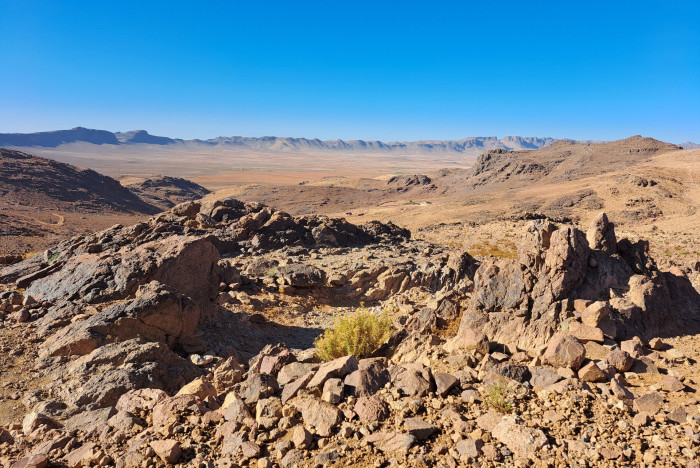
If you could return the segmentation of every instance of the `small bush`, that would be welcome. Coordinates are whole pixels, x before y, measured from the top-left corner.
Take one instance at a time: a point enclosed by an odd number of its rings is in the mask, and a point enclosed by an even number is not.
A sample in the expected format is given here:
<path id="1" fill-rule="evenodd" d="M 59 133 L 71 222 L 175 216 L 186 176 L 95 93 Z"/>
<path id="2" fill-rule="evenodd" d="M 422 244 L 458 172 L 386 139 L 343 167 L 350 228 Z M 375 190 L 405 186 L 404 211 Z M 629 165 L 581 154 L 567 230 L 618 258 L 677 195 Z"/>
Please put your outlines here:
<path id="1" fill-rule="evenodd" d="M 380 314 L 373 313 L 362 306 L 354 312 L 344 317 L 339 318 L 332 328 L 325 330 L 323 334 L 315 340 L 316 354 L 319 358 L 325 361 L 330 361 L 344 356 L 353 355 L 358 358 L 366 358 L 389 338 L 391 331 L 391 321 L 386 311 Z"/>
<path id="2" fill-rule="evenodd" d="M 499 381 L 488 384 L 486 388 L 486 396 L 484 400 L 485 403 L 500 412 L 505 413 L 512 411 L 513 407 L 510 401 L 511 397 L 511 391 L 506 380 L 499 380 Z"/>

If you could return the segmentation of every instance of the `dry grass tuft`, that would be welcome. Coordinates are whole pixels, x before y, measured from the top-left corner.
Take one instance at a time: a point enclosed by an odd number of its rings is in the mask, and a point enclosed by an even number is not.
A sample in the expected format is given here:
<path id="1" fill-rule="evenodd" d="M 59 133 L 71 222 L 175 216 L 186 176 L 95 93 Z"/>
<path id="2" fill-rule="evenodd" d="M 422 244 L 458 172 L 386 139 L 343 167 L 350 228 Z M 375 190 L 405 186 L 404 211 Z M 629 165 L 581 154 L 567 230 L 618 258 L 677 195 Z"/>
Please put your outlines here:
<path id="1" fill-rule="evenodd" d="M 344 317 L 339 318 L 333 327 L 327 330 L 315 340 L 316 354 L 321 360 L 328 361 L 344 356 L 353 355 L 358 358 L 367 357 L 386 341 L 390 337 L 392 327 L 390 317 L 386 311 L 380 314 L 372 313 L 362 305 L 358 310 Z"/>

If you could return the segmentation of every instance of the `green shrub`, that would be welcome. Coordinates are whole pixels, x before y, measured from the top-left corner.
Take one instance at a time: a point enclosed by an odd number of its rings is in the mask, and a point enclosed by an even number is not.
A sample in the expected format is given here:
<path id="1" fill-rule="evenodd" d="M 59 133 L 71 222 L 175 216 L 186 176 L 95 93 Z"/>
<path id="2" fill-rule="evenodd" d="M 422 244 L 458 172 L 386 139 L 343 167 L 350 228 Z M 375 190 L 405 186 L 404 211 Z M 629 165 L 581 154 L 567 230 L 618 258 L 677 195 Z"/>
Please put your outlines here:
<path id="1" fill-rule="evenodd" d="M 511 391 L 506 380 L 503 379 L 493 382 L 487 385 L 486 390 L 486 395 L 484 401 L 485 403 L 500 412 L 505 413 L 512 411 L 513 407 L 511 401 Z"/>
<path id="2" fill-rule="evenodd" d="M 359 309 L 349 315 L 339 318 L 332 328 L 326 330 L 315 340 L 316 354 L 321 360 L 328 361 L 344 356 L 353 355 L 358 358 L 367 357 L 378 348 L 389 338 L 391 331 L 391 321 L 387 312 L 379 314 L 372 313 L 362 305 Z"/>

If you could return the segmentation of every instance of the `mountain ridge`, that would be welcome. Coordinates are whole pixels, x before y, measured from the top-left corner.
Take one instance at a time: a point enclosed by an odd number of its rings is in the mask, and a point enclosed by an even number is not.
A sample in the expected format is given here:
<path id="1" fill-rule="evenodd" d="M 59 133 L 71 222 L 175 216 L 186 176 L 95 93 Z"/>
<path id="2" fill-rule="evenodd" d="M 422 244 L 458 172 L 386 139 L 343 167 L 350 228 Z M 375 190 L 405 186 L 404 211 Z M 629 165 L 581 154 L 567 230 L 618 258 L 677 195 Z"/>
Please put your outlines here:
<path id="1" fill-rule="evenodd" d="M 515 150 L 538 149 L 552 144 L 556 139 L 549 137 L 534 137 L 506 136 L 500 139 L 496 136 L 482 137 L 469 137 L 457 140 L 425 140 L 394 142 L 385 142 L 377 140 L 324 140 L 313 138 L 263 136 L 264 137 L 222 136 L 206 140 L 196 139 L 188 140 L 152 135 L 144 130 L 135 130 L 124 132 L 114 132 L 77 127 L 72 129 L 30 133 L 0 133 L 0 146 L 19 147 L 55 147 L 72 143 L 88 143 L 98 145 L 127 145 L 140 144 L 165 145 L 198 145 L 236 147 L 259 151 L 333 151 L 419 153 L 468 153 L 493 149 Z"/>

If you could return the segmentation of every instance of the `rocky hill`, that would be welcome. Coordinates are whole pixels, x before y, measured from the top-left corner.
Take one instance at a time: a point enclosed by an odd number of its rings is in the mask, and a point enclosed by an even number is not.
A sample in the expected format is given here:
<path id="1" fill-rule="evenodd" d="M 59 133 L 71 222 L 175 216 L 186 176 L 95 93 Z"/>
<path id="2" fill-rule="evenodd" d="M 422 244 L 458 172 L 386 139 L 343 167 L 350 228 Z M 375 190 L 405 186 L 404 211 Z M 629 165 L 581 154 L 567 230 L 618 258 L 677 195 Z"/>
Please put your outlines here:
<path id="1" fill-rule="evenodd" d="M 498 149 L 485 152 L 477 160 L 472 170 L 467 173 L 467 183 L 473 186 L 485 186 L 491 189 L 498 184 L 521 185 L 533 183 L 564 182 L 607 173 L 645 163 L 653 156 L 659 153 L 680 149 L 678 146 L 653 139 L 639 136 L 634 136 L 627 139 L 604 143 L 580 143 L 568 141 L 558 141 L 546 148 L 535 151 L 506 151 Z"/>
<path id="2" fill-rule="evenodd" d="M 208 189 L 186 179 L 162 176 L 143 179 L 138 179 L 130 178 L 127 180 L 120 180 L 120 183 L 149 204 L 153 205 L 165 211 L 180 203 L 199 199 L 210 193 Z"/>
<path id="3" fill-rule="evenodd" d="M 185 203 L 144 222 L 71 239 L 35 257 L 0 270 L 3 323 L 0 338 L 7 357 L 0 365 L 10 384 L 0 387 L 0 459 L 5 466 L 172 466 L 332 466 L 585 465 L 592 466 L 659 464 L 696 466 L 700 429 L 698 365 L 685 354 L 675 335 L 700 332 L 699 271 L 661 271 L 649 254 L 648 243 L 620 238 L 605 214 L 600 214 L 586 232 L 545 218 L 517 224 L 517 256 L 484 259 L 479 263 L 467 252 L 414 239 L 409 231 L 389 223 L 371 222 L 361 225 L 323 216 L 292 216 L 259 204 L 228 200 Z M 349 356 L 321 364 L 314 356 L 313 339 L 339 315 L 360 306 L 390 314 L 393 331 L 389 340 L 366 359 Z M 430 181 L 409 178 L 398 183 L 423 185 Z"/>
<path id="4" fill-rule="evenodd" d="M 184 179 L 166 177 L 132 180 L 133 185 L 126 187 L 116 180 L 91 170 L 84 169 L 50 159 L 0 147 L 0 234 L 0 256 L 15 256 L 42 249 L 80 233 L 88 234 L 99 228 L 104 228 L 121 222 L 132 224 L 148 216 L 170 208 L 179 203 L 200 198 L 210 192 L 204 188 Z"/>
<path id="5" fill-rule="evenodd" d="M 548 146 L 556 140 L 550 138 L 507 136 L 501 139 L 494 137 L 474 137 L 449 141 L 429 140 L 406 142 L 390 142 L 359 140 L 327 140 L 285 137 L 222 137 L 206 140 L 185 140 L 154 136 L 143 130 L 114 133 L 102 130 L 94 130 L 79 127 L 69 130 L 65 130 L 24 134 L 0 134 L 0 146 L 25 147 L 56 147 L 63 144 L 83 142 L 98 145 L 126 145 L 137 144 L 160 145 L 188 145 L 221 146 L 227 148 L 237 148 L 258 151 L 281 152 L 304 152 L 311 151 L 334 152 L 358 152 L 414 154 L 430 153 L 463 154 L 475 155 L 490 149 L 519 150 L 536 149 Z"/>
<path id="6" fill-rule="evenodd" d="M 96 212 L 109 210 L 150 214 L 157 213 L 159 209 L 143 201 L 136 195 L 113 179 L 91 170 L 83 169 L 49 159 L 3 148 L 0 148 L 0 189 L 3 205 L 11 204 L 37 206 L 41 206 L 48 209 L 53 208 L 75 209 L 81 211 L 92 211 Z"/>

